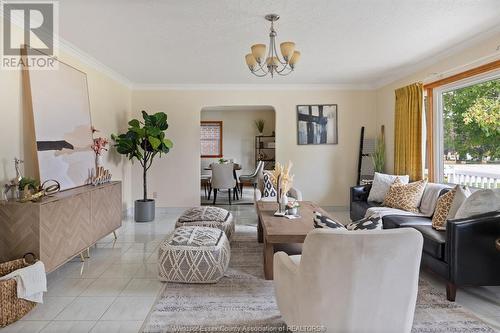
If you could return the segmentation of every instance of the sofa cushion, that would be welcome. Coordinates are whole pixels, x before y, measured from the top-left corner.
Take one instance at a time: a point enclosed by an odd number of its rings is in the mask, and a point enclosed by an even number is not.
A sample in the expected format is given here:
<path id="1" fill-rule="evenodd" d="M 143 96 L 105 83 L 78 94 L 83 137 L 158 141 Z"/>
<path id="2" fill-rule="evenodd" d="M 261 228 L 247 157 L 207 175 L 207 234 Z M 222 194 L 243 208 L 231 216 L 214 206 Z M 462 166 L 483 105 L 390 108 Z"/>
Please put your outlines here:
<path id="1" fill-rule="evenodd" d="M 396 179 L 398 179 L 405 184 L 409 182 L 409 175 L 392 175 L 375 172 L 373 181 L 368 198 L 368 201 L 382 202 L 384 199 L 390 187 Z"/>
<path id="2" fill-rule="evenodd" d="M 439 230 L 445 230 L 446 228 L 447 217 L 450 209 L 452 205 L 456 191 L 456 189 L 452 189 L 454 190 L 449 191 L 438 198 L 436 206 L 435 211 L 432 218 L 432 225 L 434 229 Z"/>
<path id="3" fill-rule="evenodd" d="M 370 201 L 352 201 L 351 204 L 350 208 L 351 212 L 351 219 L 355 221 L 363 218 L 368 208 L 373 207 L 379 207 L 381 203 L 378 203 Z"/>
<path id="4" fill-rule="evenodd" d="M 442 189 L 448 189 L 451 187 L 448 185 L 437 183 L 427 183 L 421 201 L 419 209 L 421 213 L 427 216 L 432 216 L 434 212 L 439 196 L 442 195 Z"/>
<path id="5" fill-rule="evenodd" d="M 393 185 L 391 185 L 389 190 L 383 202 L 384 206 L 401 209 L 412 212 L 418 213 L 421 199 L 427 182 L 422 180 L 407 184 L 404 184 L 397 178 Z"/>
<path id="6" fill-rule="evenodd" d="M 423 245 L 423 252 L 436 258 L 441 260 L 445 259 L 446 231 L 433 230 L 432 225 L 414 225 L 413 228 L 421 232 L 423 236 L 424 240 Z"/>
<path id="7" fill-rule="evenodd" d="M 494 211 L 500 211 L 500 189 L 481 189 L 472 193 L 463 203 L 458 210 L 454 218 L 459 219 Z"/>
<path id="8" fill-rule="evenodd" d="M 383 229 L 389 229 L 410 226 L 431 226 L 432 224 L 431 219 L 427 217 L 421 216 L 416 216 L 394 215 L 387 215 L 383 217 Z"/>

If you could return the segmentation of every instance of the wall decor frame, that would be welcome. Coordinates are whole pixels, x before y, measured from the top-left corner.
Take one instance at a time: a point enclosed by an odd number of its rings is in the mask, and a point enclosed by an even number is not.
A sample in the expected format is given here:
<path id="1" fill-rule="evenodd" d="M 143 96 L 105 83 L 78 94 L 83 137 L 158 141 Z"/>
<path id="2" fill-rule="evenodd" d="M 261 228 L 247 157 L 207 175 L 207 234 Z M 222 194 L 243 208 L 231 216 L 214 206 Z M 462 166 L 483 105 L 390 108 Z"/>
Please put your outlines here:
<path id="1" fill-rule="evenodd" d="M 305 105 L 297 105 L 297 145 L 311 145 L 334 144 L 338 144 L 338 104 L 307 104 Z"/>
<path id="2" fill-rule="evenodd" d="M 93 141 L 89 93 L 86 73 L 72 66 L 57 59 L 53 59 L 60 64 L 53 70 L 31 70 L 27 67 L 23 67 L 23 84 L 26 106 L 32 115 L 34 147 L 33 151 L 36 162 L 35 176 L 40 180 L 55 179 L 61 184 L 61 190 L 73 188 L 89 184 L 92 169 L 95 165 L 95 155 L 91 148 Z M 27 49 L 22 48 L 22 57 L 28 57 Z M 34 52 L 44 53 L 36 50 L 30 50 L 29 57 Z"/>

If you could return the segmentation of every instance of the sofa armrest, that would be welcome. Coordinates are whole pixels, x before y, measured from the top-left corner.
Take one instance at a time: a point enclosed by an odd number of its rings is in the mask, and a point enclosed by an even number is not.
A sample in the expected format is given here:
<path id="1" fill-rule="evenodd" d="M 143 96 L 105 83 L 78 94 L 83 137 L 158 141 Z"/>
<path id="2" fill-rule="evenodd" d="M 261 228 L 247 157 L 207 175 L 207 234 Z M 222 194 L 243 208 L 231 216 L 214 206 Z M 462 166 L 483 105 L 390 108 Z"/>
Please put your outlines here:
<path id="1" fill-rule="evenodd" d="M 476 285 L 500 285 L 500 252 L 496 248 L 496 239 L 500 238 L 500 212 L 492 212 L 484 214 L 478 215 L 462 219 L 448 220 L 447 223 L 446 259 L 450 267 L 450 278 L 452 282 L 461 285 L 467 284 Z"/>
<path id="2" fill-rule="evenodd" d="M 362 185 L 354 186 L 350 188 L 350 200 L 351 202 L 358 201 L 367 201 L 371 186 L 370 184 L 366 185 Z"/>

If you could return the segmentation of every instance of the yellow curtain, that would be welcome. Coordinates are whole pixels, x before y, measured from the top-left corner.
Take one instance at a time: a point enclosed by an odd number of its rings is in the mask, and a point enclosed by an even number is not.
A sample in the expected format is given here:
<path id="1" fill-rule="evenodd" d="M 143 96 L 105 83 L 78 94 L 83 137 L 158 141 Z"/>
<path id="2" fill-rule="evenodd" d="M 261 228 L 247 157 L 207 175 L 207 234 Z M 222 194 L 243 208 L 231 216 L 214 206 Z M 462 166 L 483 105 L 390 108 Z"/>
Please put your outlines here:
<path id="1" fill-rule="evenodd" d="M 420 83 L 415 83 L 408 86 L 400 88 L 395 91 L 395 133 L 394 170 L 395 174 L 408 174 L 412 181 L 420 180 L 423 178 L 422 157 L 422 120 L 423 98 L 423 85 Z"/>

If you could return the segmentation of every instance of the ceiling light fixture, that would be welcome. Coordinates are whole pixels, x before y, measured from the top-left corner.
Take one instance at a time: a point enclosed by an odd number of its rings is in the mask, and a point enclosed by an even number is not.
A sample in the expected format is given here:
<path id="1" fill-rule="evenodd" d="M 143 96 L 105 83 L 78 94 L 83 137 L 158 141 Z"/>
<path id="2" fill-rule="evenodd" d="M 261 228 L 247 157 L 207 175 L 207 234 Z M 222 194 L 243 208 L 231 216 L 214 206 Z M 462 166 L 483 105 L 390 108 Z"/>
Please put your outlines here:
<path id="1" fill-rule="evenodd" d="M 275 14 L 269 14 L 264 17 L 265 19 L 271 22 L 270 34 L 269 35 L 270 39 L 267 57 L 264 59 L 266 52 L 266 44 L 256 44 L 251 46 L 251 52 L 244 57 L 251 73 L 259 77 L 263 77 L 269 74 L 273 77 L 276 74 L 283 76 L 290 74 L 294 69 L 296 64 L 300 58 L 300 52 L 295 50 L 295 43 L 288 41 L 280 44 L 280 49 L 282 57 L 281 59 L 276 49 L 276 39 L 277 33 L 274 28 L 274 22 L 279 19 L 279 15 Z"/>

